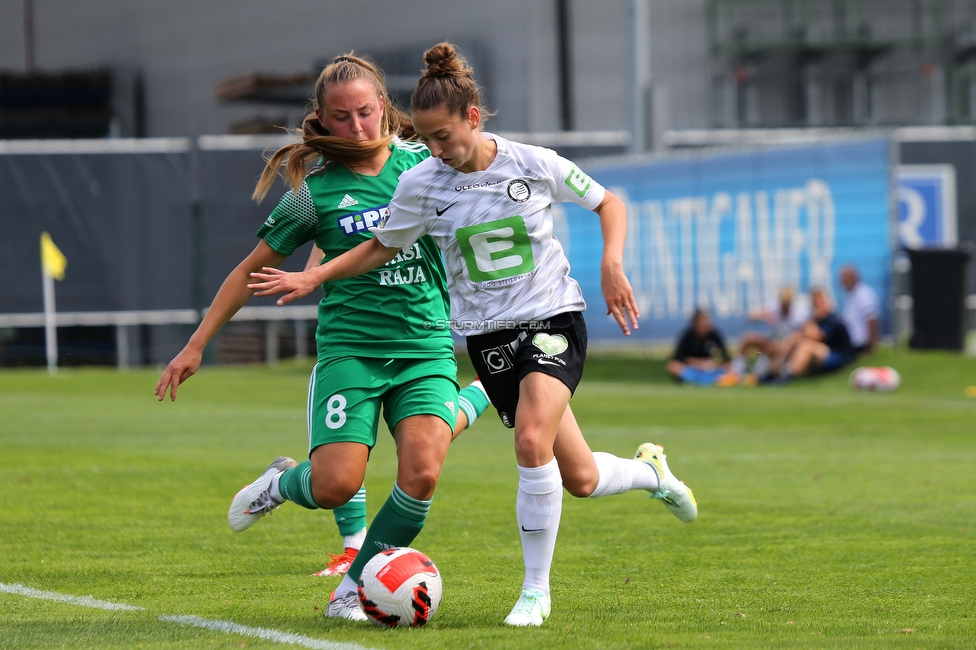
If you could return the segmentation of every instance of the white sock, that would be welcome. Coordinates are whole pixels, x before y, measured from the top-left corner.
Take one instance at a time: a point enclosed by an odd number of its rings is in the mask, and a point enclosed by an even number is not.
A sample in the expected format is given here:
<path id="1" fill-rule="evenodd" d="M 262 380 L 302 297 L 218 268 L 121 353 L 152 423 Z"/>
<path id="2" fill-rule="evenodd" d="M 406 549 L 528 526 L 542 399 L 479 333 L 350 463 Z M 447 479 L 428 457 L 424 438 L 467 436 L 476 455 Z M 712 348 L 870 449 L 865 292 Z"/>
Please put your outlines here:
<path id="1" fill-rule="evenodd" d="M 534 468 L 518 467 L 520 477 L 516 505 L 517 521 L 519 525 L 525 569 L 523 589 L 534 588 L 549 594 L 549 577 L 561 513 L 563 491 L 557 461 L 553 458 L 548 464 Z"/>
<path id="2" fill-rule="evenodd" d="M 272 478 L 269 489 L 269 493 L 272 499 L 279 504 L 284 503 L 287 499 L 279 492 L 279 484 L 281 476 L 283 472 L 280 472 Z"/>
<path id="3" fill-rule="evenodd" d="M 768 373 L 770 362 L 769 355 L 760 355 L 755 359 L 752 369 L 752 373 L 760 377 L 764 377 Z"/>
<path id="4" fill-rule="evenodd" d="M 351 593 L 357 592 L 358 586 L 356 582 L 350 578 L 348 574 L 346 574 L 335 591 L 335 597 L 338 598 L 343 597 Z"/>
<path id="5" fill-rule="evenodd" d="M 620 458 L 605 452 L 592 452 L 599 472 L 598 484 L 589 498 L 594 498 L 623 493 L 635 489 L 654 491 L 659 488 L 659 479 L 653 468 L 644 462 L 634 459 L 628 459 Z"/>
<path id="6" fill-rule="evenodd" d="M 730 371 L 739 374 L 744 374 L 746 367 L 746 360 L 742 355 L 734 357 L 730 364 Z"/>
<path id="7" fill-rule="evenodd" d="M 343 540 L 344 548 L 348 548 L 361 549 L 366 536 L 367 528 L 364 527 L 359 531 L 351 535 L 343 536 Z"/>

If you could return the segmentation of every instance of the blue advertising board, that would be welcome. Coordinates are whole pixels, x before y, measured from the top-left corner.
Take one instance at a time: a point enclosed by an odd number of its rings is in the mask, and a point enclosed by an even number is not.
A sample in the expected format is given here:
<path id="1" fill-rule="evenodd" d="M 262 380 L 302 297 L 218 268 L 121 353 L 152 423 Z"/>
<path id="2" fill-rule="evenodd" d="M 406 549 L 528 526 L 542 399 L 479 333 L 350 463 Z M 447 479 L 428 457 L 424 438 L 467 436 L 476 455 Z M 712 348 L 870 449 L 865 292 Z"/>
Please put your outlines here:
<path id="1" fill-rule="evenodd" d="M 627 202 L 628 235 L 624 266 L 635 292 L 642 318 L 636 339 L 659 341 L 672 339 L 682 330 L 695 307 L 707 308 L 724 334 L 734 336 L 753 326 L 747 315 L 773 300 L 785 285 L 804 295 L 814 286 L 823 287 L 836 304 L 843 305 L 843 292 L 837 280 L 841 265 L 856 264 L 864 281 L 883 297 L 888 293 L 888 271 L 891 252 L 891 170 L 888 140 L 869 140 L 737 153 L 708 154 L 631 164 L 587 165 L 585 171 Z M 581 284 L 588 304 L 587 323 L 593 341 L 624 341 L 618 326 L 608 317 L 600 286 L 601 234 L 598 216 L 573 204 L 562 204 L 555 209 L 556 233 L 567 249 L 573 275 Z"/>
<path id="2" fill-rule="evenodd" d="M 956 183 L 955 166 L 945 164 L 931 165 L 903 165 L 895 167 L 895 177 L 897 185 L 898 213 L 898 242 L 903 248 L 914 249 L 929 247 L 954 247 L 957 243 Z"/>

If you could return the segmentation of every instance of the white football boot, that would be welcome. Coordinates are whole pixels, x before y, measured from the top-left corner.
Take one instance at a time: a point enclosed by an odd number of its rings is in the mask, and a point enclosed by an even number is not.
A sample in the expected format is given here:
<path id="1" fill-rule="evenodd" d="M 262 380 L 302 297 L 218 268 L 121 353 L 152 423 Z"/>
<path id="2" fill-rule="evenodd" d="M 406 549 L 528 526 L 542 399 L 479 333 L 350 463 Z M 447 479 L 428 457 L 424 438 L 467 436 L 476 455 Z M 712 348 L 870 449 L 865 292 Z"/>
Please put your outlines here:
<path id="1" fill-rule="evenodd" d="M 519 627 L 532 626 L 540 626 L 549 616 L 551 609 L 551 602 L 550 597 L 540 590 L 534 589 L 523 589 L 517 602 L 504 621 L 506 625 Z"/>
<path id="2" fill-rule="evenodd" d="M 357 592 L 352 592 L 340 597 L 336 597 L 335 592 L 333 592 L 328 606 L 323 616 L 327 618 L 338 618 L 356 621 L 369 621 L 363 610 Z"/>
<path id="3" fill-rule="evenodd" d="M 270 488 L 272 480 L 275 476 L 297 465 L 296 461 L 288 457 L 278 457 L 265 471 L 262 475 L 249 485 L 245 485 L 234 497 L 228 512 L 228 523 L 234 531 L 241 532 L 253 525 L 258 519 L 271 512 L 283 503 L 275 500 L 270 493 Z"/>
<path id="4" fill-rule="evenodd" d="M 660 500 L 680 521 L 691 522 L 697 518 L 697 502 L 691 489 L 675 477 L 668 467 L 663 447 L 652 443 L 644 443 L 638 447 L 635 458 L 651 466 L 657 474 L 659 481 L 659 488 L 650 495 L 652 499 Z"/>

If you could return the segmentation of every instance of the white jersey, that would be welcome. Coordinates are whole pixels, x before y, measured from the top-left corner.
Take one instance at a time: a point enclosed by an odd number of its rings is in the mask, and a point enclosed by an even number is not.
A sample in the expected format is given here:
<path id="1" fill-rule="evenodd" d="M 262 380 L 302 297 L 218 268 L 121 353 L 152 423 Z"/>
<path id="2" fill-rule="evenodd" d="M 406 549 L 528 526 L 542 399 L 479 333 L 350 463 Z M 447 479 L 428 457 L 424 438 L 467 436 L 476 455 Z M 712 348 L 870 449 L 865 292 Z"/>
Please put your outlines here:
<path id="1" fill-rule="evenodd" d="M 857 348 L 867 345 L 870 341 L 869 320 L 879 319 L 878 299 L 875 291 L 859 280 L 847 295 L 842 313 L 842 320 L 847 328 L 850 336 L 851 345 Z"/>
<path id="2" fill-rule="evenodd" d="M 563 157 L 548 149 L 511 142 L 496 135 L 483 133 L 497 143 L 497 155 L 486 170 L 468 174 L 455 170 L 433 156 L 402 174 L 387 217 L 372 231 L 383 246 L 405 249 L 426 233 L 432 236 L 444 255 L 448 277 L 453 329 L 465 336 L 514 327 L 569 311 L 584 311 L 585 304 L 579 284 L 569 276 L 570 265 L 560 244 L 553 234 L 552 203 L 572 201 L 592 211 L 602 202 L 606 190 Z"/>
<path id="3" fill-rule="evenodd" d="M 785 338 L 790 334 L 801 329 L 812 317 L 808 301 L 803 297 L 792 297 L 788 312 L 784 317 L 781 310 L 781 303 L 779 299 L 774 299 L 768 302 L 765 309 L 772 317 L 771 325 L 773 336 L 778 339 Z"/>

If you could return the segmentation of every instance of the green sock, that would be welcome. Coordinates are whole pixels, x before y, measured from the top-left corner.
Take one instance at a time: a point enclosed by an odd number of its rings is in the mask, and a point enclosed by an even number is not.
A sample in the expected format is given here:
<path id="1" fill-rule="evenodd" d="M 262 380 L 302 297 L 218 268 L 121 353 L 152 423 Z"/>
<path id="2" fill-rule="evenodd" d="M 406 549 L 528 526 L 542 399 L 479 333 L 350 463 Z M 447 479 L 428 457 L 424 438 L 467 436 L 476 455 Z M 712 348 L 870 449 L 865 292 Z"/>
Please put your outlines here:
<path id="1" fill-rule="evenodd" d="M 481 414 L 486 410 L 490 403 L 487 395 L 479 380 L 477 380 L 460 390 L 458 397 L 458 404 L 462 411 L 466 414 L 469 428 Z"/>
<path id="2" fill-rule="evenodd" d="M 320 507 L 314 500 L 311 483 L 311 466 L 310 461 L 304 461 L 296 466 L 283 472 L 279 479 L 279 491 L 283 497 L 296 504 L 309 509 L 320 509 Z M 365 501 L 363 507 L 365 508 Z"/>
<path id="3" fill-rule="evenodd" d="M 409 546 L 421 531 L 430 508 L 431 501 L 415 499 L 407 495 L 395 484 L 392 493 L 374 519 L 368 530 L 363 546 L 347 573 L 348 577 L 357 582 L 366 563 L 379 552 L 387 548 Z"/>
<path id="4" fill-rule="evenodd" d="M 363 486 L 352 499 L 345 504 L 333 509 L 333 512 L 340 536 L 347 537 L 352 535 L 366 527 L 366 490 Z"/>

